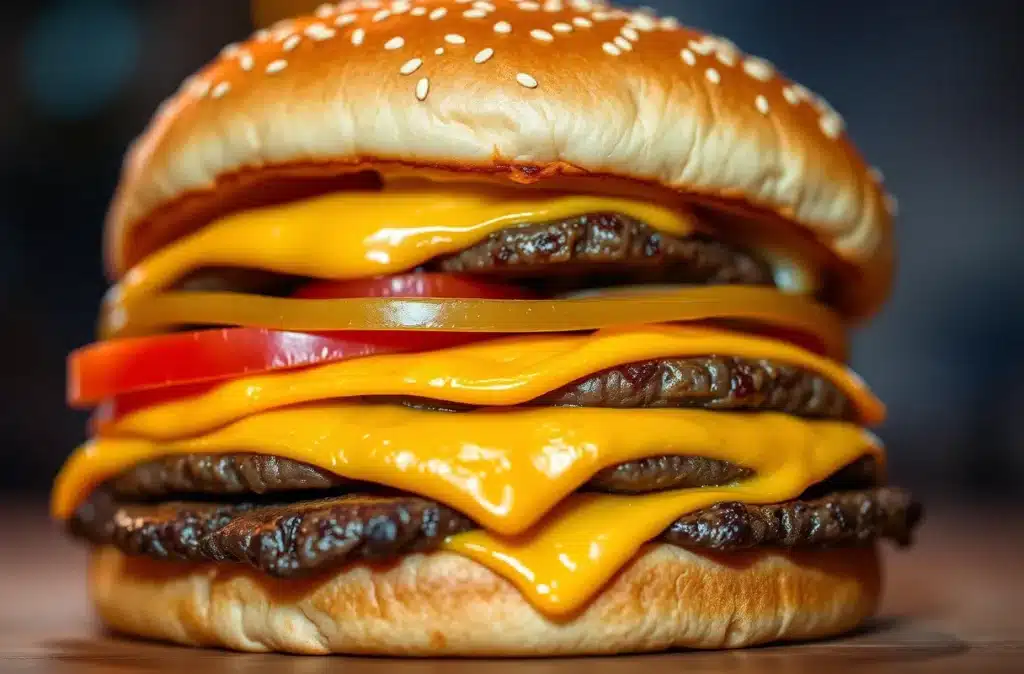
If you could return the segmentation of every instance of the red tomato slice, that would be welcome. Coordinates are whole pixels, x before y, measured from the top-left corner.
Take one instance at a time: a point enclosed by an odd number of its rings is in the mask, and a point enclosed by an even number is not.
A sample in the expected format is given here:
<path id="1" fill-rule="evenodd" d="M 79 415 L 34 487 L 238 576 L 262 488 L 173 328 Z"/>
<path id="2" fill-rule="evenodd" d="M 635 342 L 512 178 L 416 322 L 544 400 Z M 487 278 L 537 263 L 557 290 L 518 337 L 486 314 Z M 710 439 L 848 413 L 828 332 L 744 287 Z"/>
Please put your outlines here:
<path id="1" fill-rule="evenodd" d="M 293 296 L 302 299 L 328 299 L 365 297 L 380 298 L 394 297 L 399 298 L 422 297 L 448 298 L 507 299 L 527 299 L 534 296 L 525 289 L 512 285 L 481 280 L 467 275 L 440 273 L 415 272 L 401 275 L 338 281 L 314 281 L 297 291 Z"/>
<path id="2" fill-rule="evenodd" d="M 487 336 L 455 333 L 341 332 L 316 334 L 278 331 L 255 328 L 230 328 L 205 330 L 148 337 L 99 342 L 73 352 L 68 359 L 68 402 L 74 407 L 87 407 L 107 398 L 150 389 L 200 383 L 374 355 L 440 349 L 476 341 Z"/>

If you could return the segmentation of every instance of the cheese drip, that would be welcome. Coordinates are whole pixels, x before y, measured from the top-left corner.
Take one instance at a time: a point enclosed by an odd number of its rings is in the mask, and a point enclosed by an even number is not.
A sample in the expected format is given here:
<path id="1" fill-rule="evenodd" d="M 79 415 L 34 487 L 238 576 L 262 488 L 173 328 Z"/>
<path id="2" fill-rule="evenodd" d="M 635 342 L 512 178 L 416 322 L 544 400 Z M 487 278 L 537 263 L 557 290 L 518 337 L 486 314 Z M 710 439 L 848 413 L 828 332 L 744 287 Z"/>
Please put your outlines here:
<path id="1" fill-rule="evenodd" d="M 524 403 L 581 378 L 615 366 L 662 358 L 719 354 L 791 364 L 818 373 L 835 383 L 852 399 L 866 425 L 878 424 L 884 416 L 884 408 L 855 373 L 843 366 L 795 346 L 761 337 L 699 327 L 652 326 L 626 329 L 606 330 L 589 335 L 517 336 L 424 353 L 384 355 L 230 381 L 203 395 L 142 409 L 102 429 L 108 435 L 137 435 L 153 439 L 174 439 L 205 432 L 242 417 L 283 406 L 349 397 L 377 395 L 405 395 L 482 406 L 508 406 Z"/>
<path id="2" fill-rule="evenodd" d="M 435 186 L 425 188 L 395 186 L 384 192 L 341 192 L 290 203 L 231 214 L 162 249 L 132 268 L 107 296 L 110 312 L 165 289 L 192 271 L 205 267 L 245 267 L 323 279 L 352 279 L 405 271 L 441 255 L 454 253 L 478 243 L 492 233 L 514 225 L 552 221 L 590 213 L 613 212 L 633 217 L 668 235 L 685 236 L 695 230 L 692 215 L 645 202 L 595 196 L 527 195 L 520 192 Z"/>
<path id="3" fill-rule="evenodd" d="M 304 462 L 345 477 L 381 484 L 441 501 L 473 518 L 484 530 L 451 538 L 447 547 L 481 562 L 513 581 L 538 608 L 551 615 L 577 610 L 641 547 L 680 515 L 720 502 L 768 503 L 788 500 L 866 453 L 882 458 L 882 450 L 871 435 L 853 423 L 808 421 L 774 413 L 748 414 L 685 410 L 546 408 L 469 412 L 457 416 L 389 406 L 327 403 L 271 411 L 249 417 L 207 434 L 169 442 L 135 438 L 98 438 L 78 449 L 59 473 L 51 502 L 55 517 L 67 518 L 95 486 L 140 462 L 168 455 L 254 451 Z M 570 495 L 603 467 L 658 454 L 694 455 L 727 461 L 753 469 L 758 477 L 739 484 L 642 496 Z"/>

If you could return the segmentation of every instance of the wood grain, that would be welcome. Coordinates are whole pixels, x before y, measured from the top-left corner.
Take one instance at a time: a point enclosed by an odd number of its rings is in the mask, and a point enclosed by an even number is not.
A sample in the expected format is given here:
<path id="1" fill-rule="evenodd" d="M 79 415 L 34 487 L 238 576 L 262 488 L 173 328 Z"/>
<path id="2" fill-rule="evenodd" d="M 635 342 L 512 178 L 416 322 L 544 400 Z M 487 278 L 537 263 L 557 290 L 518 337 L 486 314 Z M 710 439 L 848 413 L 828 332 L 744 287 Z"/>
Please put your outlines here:
<path id="1" fill-rule="evenodd" d="M 693 652 L 643 656 L 544 660 L 396 660 L 380 658 L 304 657 L 242 654 L 165 646 L 104 634 L 89 614 L 84 580 L 85 552 L 47 521 L 41 509 L 8 504 L 1 511 L 15 515 L 0 528 L 4 553 L 0 561 L 0 672 L 120 674 L 131 671 L 314 674 L 339 671 L 354 674 L 397 671 L 401 674 L 534 672 L 552 674 L 585 670 L 589 674 L 686 672 L 783 674 L 859 671 L 869 666 L 873 672 L 942 673 L 1024 672 L 1024 535 L 1024 513 L 1013 515 L 955 510 L 931 512 L 914 549 L 888 552 L 888 591 L 879 618 L 859 632 L 839 640 L 717 653 Z"/>

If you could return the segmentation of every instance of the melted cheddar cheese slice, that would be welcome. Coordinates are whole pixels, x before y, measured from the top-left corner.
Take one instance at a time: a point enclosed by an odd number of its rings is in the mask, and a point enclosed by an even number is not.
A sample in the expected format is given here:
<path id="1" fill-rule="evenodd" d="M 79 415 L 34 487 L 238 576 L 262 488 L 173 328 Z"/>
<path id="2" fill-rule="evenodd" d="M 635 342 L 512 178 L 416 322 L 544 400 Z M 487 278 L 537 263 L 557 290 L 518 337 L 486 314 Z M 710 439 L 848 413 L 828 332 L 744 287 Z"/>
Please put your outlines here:
<path id="1" fill-rule="evenodd" d="M 649 326 L 640 328 L 605 330 L 589 335 L 507 337 L 450 349 L 421 353 L 378 356 L 230 381 L 202 395 L 136 411 L 104 430 L 107 435 L 134 435 L 155 439 L 174 439 L 205 432 L 248 415 L 290 405 L 357 396 L 404 395 L 482 406 L 506 406 L 524 403 L 583 377 L 611 367 L 653 359 L 718 354 L 787 363 L 816 372 L 837 384 L 854 402 L 866 426 L 881 422 L 885 409 L 856 374 L 844 366 L 795 346 L 765 338 L 700 327 Z"/>
<path id="2" fill-rule="evenodd" d="M 280 409 L 248 417 L 208 434 L 172 441 L 157 441 L 141 438 L 98 438 L 79 449 L 64 467 L 55 486 L 52 505 L 55 516 L 66 518 L 96 485 L 140 462 L 171 454 L 258 452 L 305 462 L 350 478 L 382 484 L 437 500 L 468 514 L 485 529 L 451 538 L 446 546 L 483 563 L 513 581 L 538 608 L 551 615 L 577 610 L 644 544 L 682 514 L 723 501 L 767 503 L 790 499 L 866 453 L 881 457 L 881 449 L 868 432 L 850 423 L 799 420 L 782 414 L 748 414 L 687 410 L 544 408 L 458 413 L 435 413 L 390 406 L 372 406 L 334 402 Z M 696 455 L 728 461 L 755 469 L 757 478 L 725 487 L 684 490 L 643 496 L 569 495 L 604 466 L 660 454 Z"/>
<path id="3" fill-rule="evenodd" d="M 384 192 L 342 192 L 228 215 L 182 240 L 160 250 L 129 271 L 107 297 L 116 304 L 126 305 L 164 289 L 190 272 L 205 267 L 243 267 L 325 279 L 352 279 L 405 271 L 438 256 L 458 252 L 502 229 L 525 223 L 542 223 L 590 213 L 612 212 L 631 216 L 666 234 L 684 236 L 694 231 L 694 220 L 689 214 L 649 203 L 616 198 L 535 193 L 528 197 L 521 191 L 425 187 L 421 188 L 396 186 Z"/>

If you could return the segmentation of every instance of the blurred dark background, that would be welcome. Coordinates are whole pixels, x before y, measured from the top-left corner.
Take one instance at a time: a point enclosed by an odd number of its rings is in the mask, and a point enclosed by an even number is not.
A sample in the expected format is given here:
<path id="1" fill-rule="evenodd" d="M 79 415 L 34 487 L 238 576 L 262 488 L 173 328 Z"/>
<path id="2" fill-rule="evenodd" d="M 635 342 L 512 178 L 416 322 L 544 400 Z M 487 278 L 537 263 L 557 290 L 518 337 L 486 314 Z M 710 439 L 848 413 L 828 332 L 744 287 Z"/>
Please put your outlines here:
<path id="1" fill-rule="evenodd" d="M 845 116 L 855 140 L 872 163 L 882 168 L 903 209 L 898 224 L 901 261 L 896 292 L 886 311 L 857 334 L 854 365 L 890 405 L 890 420 L 880 432 L 889 444 L 894 478 L 932 495 L 977 499 L 1024 494 L 1024 341 L 1024 145 L 1020 128 L 1024 58 L 1016 46 L 1023 27 L 1014 0 L 853 0 L 824 3 L 807 0 L 669 0 L 647 3 L 688 23 L 726 35 L 746 50 L 773 60 L 784 72 L 826 96 Z M 45 491 L 65 455 L 83 439 L 85 416 L 64 409 L 63 358 L 68 351 L 91 340 L 96 308 L 106 285 L 101 270 L 101 225 L 125 146 L 141 131 L 154 107 L 223 45 L 243 37 L 252 29 L 246 0 L 36 0 L 6 4 L 0 26 L 0 305 L 2 359 L 0 395 L 0 489 Z"/>

